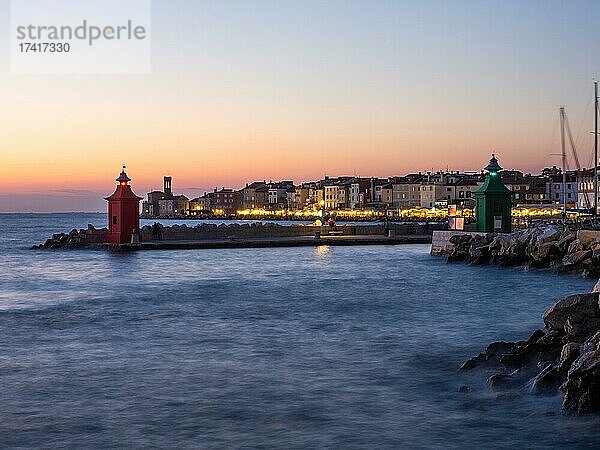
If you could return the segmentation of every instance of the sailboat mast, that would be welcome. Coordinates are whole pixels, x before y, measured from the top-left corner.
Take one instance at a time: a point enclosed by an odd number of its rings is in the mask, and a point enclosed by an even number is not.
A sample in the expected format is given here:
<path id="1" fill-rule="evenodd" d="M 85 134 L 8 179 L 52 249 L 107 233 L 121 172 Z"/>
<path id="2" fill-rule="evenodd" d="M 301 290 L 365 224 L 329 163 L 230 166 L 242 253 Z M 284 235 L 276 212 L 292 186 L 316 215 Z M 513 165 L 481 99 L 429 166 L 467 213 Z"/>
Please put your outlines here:
<path id="1" fill-rule="evenodd" d="M 594 166 L 593 170 L 594 176 L 594 208 L 593 215 L 596 216 L 598 212 L 598 173 L 597 169 L 598 161 L 598 115 L 599 111 L 598 104 L 598 82 L 594 81 L 595 107 L 594 115 L 595 119 L 594 140 Z"/>
<path id="2" fill-rule="evenodd" d="M 565 108 L 560 106 L 560 122 L 561 130 L 562 168 L 562 183 L 563 205 L 563 220 L 566 220 L 566 165 L 566 160 L 565 137 Z"/>

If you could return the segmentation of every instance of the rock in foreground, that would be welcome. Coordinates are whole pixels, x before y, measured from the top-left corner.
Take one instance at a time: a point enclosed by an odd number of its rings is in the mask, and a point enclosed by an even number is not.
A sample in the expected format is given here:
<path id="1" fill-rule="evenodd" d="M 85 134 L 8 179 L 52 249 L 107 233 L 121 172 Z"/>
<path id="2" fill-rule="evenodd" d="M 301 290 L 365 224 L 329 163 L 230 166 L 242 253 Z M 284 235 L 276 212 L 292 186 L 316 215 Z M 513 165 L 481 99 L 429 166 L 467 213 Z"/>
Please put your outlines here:
<path id="1" fill-rule="evenodd" d="M 470 370 L 479 369 L 487 373 L 487 386 L 498 393 L 513 394 L 521 391 L 539 395 L 555 395 L 561 392 L 564 394 L 562 408 L 564 412 L 578 414 L 600 413 L 600 317 L 599 292 L 574 295 L 559 301 L 546 310 L 543 316 L 545 330 L 536 330 L 528 340 L 513 342 L 498 342 L 490 344 L 485 351 L 465 362 L 460 370 Z"/>

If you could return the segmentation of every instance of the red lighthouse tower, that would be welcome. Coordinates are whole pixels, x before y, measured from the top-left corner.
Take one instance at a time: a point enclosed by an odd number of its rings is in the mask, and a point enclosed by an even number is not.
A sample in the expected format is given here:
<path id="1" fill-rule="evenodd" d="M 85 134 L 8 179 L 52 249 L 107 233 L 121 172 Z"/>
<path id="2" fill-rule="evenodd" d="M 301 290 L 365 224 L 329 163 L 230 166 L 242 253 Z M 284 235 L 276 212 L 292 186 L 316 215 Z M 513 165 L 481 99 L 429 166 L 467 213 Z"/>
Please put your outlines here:
<path id="1" fill-rule="evenodd" d="M 108 201 L 108 210 L 109 232 L 105 240 L 109 243 L 123 244 L 132 242 L 132 235 L 139 236 L 139 202 L 142 198 L 135 195 L 128 184 L 131 179 L 127 176 L 124 165 L 123 170 L 120 175 L 116 180 L 118 184 L 114 193 L 110 196 L 104 199 Z"/>

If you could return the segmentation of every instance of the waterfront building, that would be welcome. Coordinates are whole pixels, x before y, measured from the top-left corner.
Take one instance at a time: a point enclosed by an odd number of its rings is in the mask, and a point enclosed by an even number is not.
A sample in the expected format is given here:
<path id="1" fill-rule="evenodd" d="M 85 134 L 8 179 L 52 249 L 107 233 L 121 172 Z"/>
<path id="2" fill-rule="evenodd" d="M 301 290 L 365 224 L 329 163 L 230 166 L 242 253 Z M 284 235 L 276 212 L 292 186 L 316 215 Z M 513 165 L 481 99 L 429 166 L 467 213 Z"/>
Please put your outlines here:
<path id="1" fill-rule="evenodd" d="M 244 209 L 264 209 L 268 202 L 268 189 L 266 181 L 255 181 L 245 186 L 241 191 L 242 201 L 240 206 Z"/>
<path id="2" fill-rule="evenodd" d="M 298 210 L 303 210 L 306 208 L 311 206 L 310 196 L 311 194 L 311 183 L 304 183 L 304 184 L 297 186 L 290 187 L 286 192 L 286 198 L 287 202 L 286 206 L 288 210 L 294 211 Z"/>
<path id="3" fill-rule="evenodd" d="M 309 199 L 310 192 L 310 188 L 303 184 L 295 188 L 294 195 L 294 201 L 292 209 L 297 210 L 301 210 L 307 207 Z"/>
<path id="4" fill-rule="evenodd" d="M 578 171 L 566 171 L 565 176 L 563 181 L 563 174 L 561 169 L 555 166 L 552 167 L 543 169 L 540 176 L 546 179 L 546 192 L 548 200 L 552 203 L 561 204 L 566 201 L 568 207 L 572 208 L 577 207 L 578 201 Z M 590 198 L 594 199 L 591 195 Z M 563 190 L 566 197 L 563 194 Z"/>
<path id="5" fill-rule="evenodd" d="M 339 182 L 338 193 L 338 201 L 339 209 L 349 209 L 349 204 L 350 190 L 351 180 L 347 179 L 344 179 Z"/>
<path id="6" fill-rule="evenodd" d="M 159 207 L 158 202 L 164 195 L 162 191 L 152 191 L 147 194 L 148 200 L 142 203 L 142 214 L 152 216 L 159 214 Z"/>
<path id="7" fill-rule="evenodd" d="M 420 207 L 431 208 L 436 207 L 436 203 L 444 201 L 447 205 L 446 180 L 444 174 L 440 172 L 434 173 L 436 174 L 428 173 L 424 178 L 420 185 Z"/>
<path id="8" fill-rule="evenodd" d="M 315 209 L 321 209 L 321 203 L 324 202 L 324 192 L 321 187 L 320 183 L 313 182 L 303 184 L 308 190 L 307 207 Z"/>
<path id="9" fill-rule="evenodd" d="M 550 203 L 551 201 L 547 176 L 542 174 L 538 175 L 524 174 L 520 171 L 514 170 L 509 171 L 503 171 L 503 180 L 506 186 L 511 192 L 513 205 L 526 204 L 537 204 Z"/>
<path id="10" fill-rule="evenodd" d="M 189 199 L 184 195 L 173 195 L 172 188 L 172 177 L 168 176 L 163 176 L 163 191 L 152 191 L 147 194 L 147 201 L 142 202 L 142 214 L 146 216 L 163 216 L 167 217 L 171 216 L 184 215 L 188 214 L 189 206 Z"/>
<path id="11" fill-rule="evenodd" d="M 527 191 L 530 187 L 530 182 L 525 179 L 523 173 L 517 170 L 506 170 L 503 174 L 503 181 L 505 185 L 511 192 L 512 197 L 512 201 L 514 205 L 525 202 L 526 194 Z"/>
<path id="12" fill-rule="evenodd" d="M 166 217 L 174 216 L 183 215 L 187 214 L 189 207 L 189 199 L 185 195 L 181 195 L 175 196 L 171 195 L 170 197 L 166 198 L 161 198 L 158 202 L 158 207 L 159 215 Z"/>
<path id="13" fill-rule="evenodd" d="M 333 181 L 329 181 L 323 188 L 324 192 L 324 204 L 325 210 L 335 210 L 339 209 L 340 205 L 338 196 L 339 192 L 339 185 L 333 183 Z"/>
<path id="14" fill-rule="evenodd" d="M 268 185 L 267 197 L 268 201 L 268 205 L 270 209 L 284 209 L 287 205 L 287 193 L 289 189 L 294 188 L 293 181 L 281 181 L 279 182 L 270 182 Z"/>
<path id="15" fill-rule="evenodd" d="M 525 192 L 525 201 L 520 203 L 529 204 L 539 204 L 550 203 L 549 197 L 547 191 L 547 186 L 540 186 L 530 185 L 529 189 Z"/>
<path id="16" fill-rule="evenodd" d="M 169 198 L 170 199 L 161 198 L 158 202 L 158 215 L 163 217 L 172 216 L 176 215 L 177 208 L 177 204 L 173 202 L 173 199 Z"/>
<path id="17" fill-rule="evenodd" d="M 214 213 L 231 213 L 240 208 L 239 207 L 242 196 L 241 190 L 238 194 L 233 189 L 222 187 L 221 190 L 214 189 L 214 191 L 210 197 L 211 208 Z"/>
<path id="18" fill-rule="evenodd" d="M 319 202 L 323 201 L 323 205 L 326 210 L 333 210 L 346 209 L 350 208 L 352 185 L 355 178 L 353 177 L 344 176 L 336 178 L 331 178 L 327 176 L 316 184 L 319 184 L 322 188 L 321 198 Z"/>
<path id="19" fill-rule="evenodd" d="M 203 195 L 190 200 L 189 205 L 189 215 L 197 215 L 205 213 L 210 213 L 211 211 L 210 197 L 205 193 Z"/>
<path id="20" fill-rule="evenodd" d="M 355 178 L 349 181 L 348 204 L 348 208 L 353 210 L 356 209 L 360 209 L 364 207 L 368 201 L 369 195 L 370 180 L 363 178 Z"/>
<path id="21" fill-rule="evenodd" d="M 368 203 L 370 207 L 375 207 L 381 204 L 382 200 L 382 186 L 388 183 L 387 179 L 371 178 L 370 181 L 369 196 Z"/>
<path id="22" fill-rule="evenodd" d="M 163 179 L 163 191 L 152 191 L 147 194 L 147 201 L 142 202 L 142 213 L 145 215 L 153 216 L 161 214 L 160 209 L 159 201 L 162 199 L 173 199 L 172 190 L 172 177 L 166 175 Z M 163 205 L 163 209 L 165 209 L 165 205 Z"/>
<path id="23" fill-rule="evenodd" d="M 451 179 L 446 185 L 446 198 L 449 204 L 456 205 L 460 205 L 464 207 L 475 207 L 474 193 L 483 185 L 483 178 L 481 181 L 477 178 L 466 176 L 463 176 Z"/>
<path id="24" fill-rule="evenodd" d="M 582 169 L 577 176 L 577 199 L 578 209 L 585 210 L 593 210 L 594 204 L 594 169 Z M 600 188 L 597 194 L 598 204 L 600 204 Z"/>
<path id="25" fill-rule="evenodd" d="M 383 208 L 388 208 L 392 207 L 393 203 L 393 185 L 390 181 L 388 183 L 381 185 L 380 198 L 380 203 Z"/>
<path id="26" fill-rule="evenodd" d="M 406 209 L 411 207 L 410 202 L 410 185 L 407 181 L 403 180 L 398 180 L 392 184 L 392 207 L 399 209 Z"/>
<path id="27" fill-rule="evenodd" d="M 422 173 L 412 173 L 414 174 L 409 174 L 402 178 L 407 180 L 409 187 L 409 207 L 411 208 L 420 206 L 420 191 L 421 183 L 424 177 L 423 177 Z"/>
<path id="28" fill-rule="evenodd" d="M 300 192 L 301 188 L 295 186 L 288 189 L 286 193 L 286 209 L 291 210 L 302 210 L 302 205 L 297 197 L 297 191 Z"/>

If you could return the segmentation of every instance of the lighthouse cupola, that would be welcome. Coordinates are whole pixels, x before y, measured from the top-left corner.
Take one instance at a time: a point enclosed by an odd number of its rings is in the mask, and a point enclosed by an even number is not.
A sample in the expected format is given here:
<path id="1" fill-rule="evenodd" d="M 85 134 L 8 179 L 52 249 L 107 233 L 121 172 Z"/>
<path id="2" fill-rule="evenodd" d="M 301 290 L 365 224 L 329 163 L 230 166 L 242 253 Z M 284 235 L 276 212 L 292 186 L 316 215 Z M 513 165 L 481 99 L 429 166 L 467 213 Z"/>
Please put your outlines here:
<path id="1" fill-rule="evenodd" d="M 128 177 L 125 171 L 126 166 L 123 166 L 123 169 L 119 177 L 115 180 L 122 186 L 126 186 L 131 179 Z"/>
<path id="2" fill-rule="evenodd" d="M 123 169 L 118 178 L 116 178 L 117 186 L 113 194 L 105 199 L 108 203 L 108 218 L 109 232 L 106 239 L 109 243 L 121 244 L 134 242 L 139 239 L 139 203 L 141 198 L 134 194 L 129 183 L 131 180 L 125 171 L 126 167 L 123 165 Z"/>

